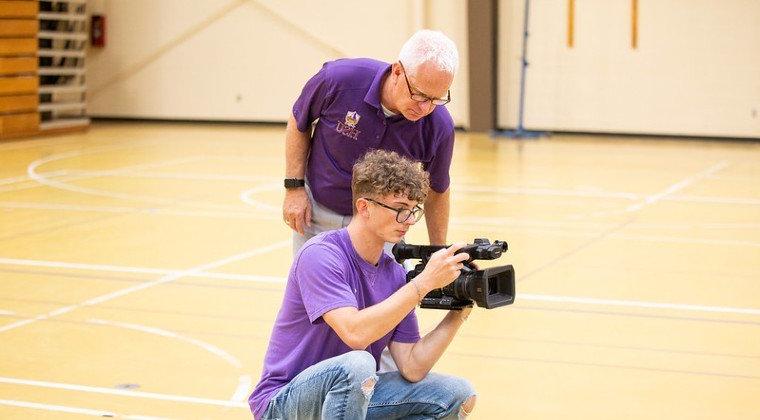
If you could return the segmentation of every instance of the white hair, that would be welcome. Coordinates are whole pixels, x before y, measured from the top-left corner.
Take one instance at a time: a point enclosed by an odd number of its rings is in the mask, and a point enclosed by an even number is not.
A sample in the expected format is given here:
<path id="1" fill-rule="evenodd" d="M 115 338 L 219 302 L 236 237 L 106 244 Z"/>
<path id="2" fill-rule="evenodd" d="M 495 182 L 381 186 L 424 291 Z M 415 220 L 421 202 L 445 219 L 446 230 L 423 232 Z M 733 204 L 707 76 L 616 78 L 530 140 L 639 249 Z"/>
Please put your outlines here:
<path id="1" fill-rule="evenodd" d="M 408 39 L 401 49 L 398 59 L 402 62 L 405 69 L 410 75 L 415 75 L 420 65 L 426 62 L 432 62 L 440 69 L 453 75 L 457 70 L 459 62 L 459 58 L 457 48 L 453 41 L 441 32 L 432 30 L 419 30 Z"/>

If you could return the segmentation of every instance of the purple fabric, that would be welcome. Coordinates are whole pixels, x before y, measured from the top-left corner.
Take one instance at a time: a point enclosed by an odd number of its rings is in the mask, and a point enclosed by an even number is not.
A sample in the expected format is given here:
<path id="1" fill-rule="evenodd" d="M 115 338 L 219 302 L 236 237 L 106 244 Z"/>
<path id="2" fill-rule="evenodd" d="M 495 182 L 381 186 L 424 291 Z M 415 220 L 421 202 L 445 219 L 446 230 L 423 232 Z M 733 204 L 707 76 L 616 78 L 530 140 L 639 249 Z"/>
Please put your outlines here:
<path id="1" fill-rule="evenodd" d="M 331 310 L 341 307 L 355 307 L 361 310 L 384 300 L 405 284 L 405 270 L 384 252 L 377 266 L 370 265 L 358 255 L 351 242 L 346 228 L 323 233 L 309 240 L 301 249 L 295 259 L 290 271 L 282 304 L 274 325 L 266 355 L 261 379 L 249 398 L 249 404 L 256 418 L 260 418 L 266 410 L 268 404 L 278 391 L 304 369 L 319 362 L 352 351 L 323 320 L 322 315 Z M 368 349 L 378 363 L 383 350 L 390 341 L 413 343 L 420 339 L 416 314 L 412 310 L 394 330 L 370 345 Z"/>
<path id="2" fill-rule="evenodd" d="M 342 59 L 325 63 L 321 70 L 307 82 L 293 107 L 293 112 L 299 131 L 307 132 L 316 119 L 306 174 L 315 200 L 324 206 L 342 215 L 352 215 L 351 180 L 353 164 L 370 149 L 381 149 L 395 151 L 401 155 L 423 163 L 423 167 L 430 173 L 432 189 L 440 193 L 449 188 L 449 172 L 454 140 L 454 123 L 447 109 L 440 105 L 429 115 L 415 122 L 407 120 L 401 115 L 385 118 L 380 103 L 381 84 L 391 68 L 389 64 L 374 59 L 356 59 Z"/>

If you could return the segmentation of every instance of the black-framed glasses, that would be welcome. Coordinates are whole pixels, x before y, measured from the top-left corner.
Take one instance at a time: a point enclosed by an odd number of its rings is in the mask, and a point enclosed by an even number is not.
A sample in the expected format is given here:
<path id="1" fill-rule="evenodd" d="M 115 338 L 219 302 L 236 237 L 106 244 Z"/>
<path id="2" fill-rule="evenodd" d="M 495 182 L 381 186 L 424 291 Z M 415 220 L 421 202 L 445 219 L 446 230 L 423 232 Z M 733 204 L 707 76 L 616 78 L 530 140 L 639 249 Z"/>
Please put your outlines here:
<path id="1" fill-rule="evenodd" d="M 447 90 L 447 96 L 445 99 L 441 98 L 432 98 L 427 96 L 420 93 L 414 93 L 411 85 L 406 74 L 406 71 L 401 61 L 398 61 L 404 73 L 405 80 L 408 87 L 411 99 L 417 102 L 423 103 L 430 101 L 433 105 L 440 106 L 445 105 L 451 101 L 450 90 Z"/>
<path id="2" fill-rule="evenodd" d="M 393 211 L 396 212 L 396 221 L 399 223 L 403 223 L 407 222 L 410 218 L 414 217 L 414 223 L 418 222 L 424 214 L 424 209 L 418 205 L 412 209 L 400 208 L 394 208 L 370 198 L 365 198 L 365 199 L 380 206 Z"/>

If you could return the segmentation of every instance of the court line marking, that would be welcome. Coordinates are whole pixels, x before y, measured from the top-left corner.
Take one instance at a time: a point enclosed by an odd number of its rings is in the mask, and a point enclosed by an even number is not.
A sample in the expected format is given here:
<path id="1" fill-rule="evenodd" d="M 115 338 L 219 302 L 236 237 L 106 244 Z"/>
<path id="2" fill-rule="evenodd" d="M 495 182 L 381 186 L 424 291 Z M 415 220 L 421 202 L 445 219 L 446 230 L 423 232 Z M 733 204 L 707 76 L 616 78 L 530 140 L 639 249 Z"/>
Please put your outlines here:
<path id="1" fill-rule="evenodd" d="M 282 211 L 281 207 L 270 205 L 253 199 L 252 195 L 262 192 L 280 191 L 282 188 L 282 184 L 267 183 L 242 191 L 239 195 L 239 199 L 246 204 L 260 210 L 269 211 L 278 214 Z"/>
<path id="2" fill-rule="evenodd" d="M 589 297 L 568 296 L 541 294 L 530 294 L 518 293 L 516 299 L 542 301 L 558 303 L 575 303 L 589 305 L 635 307 L 651 309 L 667 309 L 715 313 L 730 313 L 748 315 L 760 315 L 760 309 L 754 308 L 670 303 L 595 298 Z M 149 268 L 121 266 L 86 264 L 0 258 L 0 264 L 32 266 L 37 266 L 51 268 L 65 268 L 100 271 L 154 274 L 163 274 L 167 276 L 182 274 L 186 272 L 181 271 Z M 222 279 L 283 284 L 288 280 L 284 277 L 247 275 L 205 272 L 203 270 L 184 275 L 188 277 L 209 277 Z M 280 247 L 290 245 L 290 239 L 274 244 Z"/>
<path id="3" fill-rule="evenodd" d="M 78 150 L 60 153 L 36 160 L 27 166 L 27 175 L 38 183 L 49 187 L 72 192 L 131 201 L 139 201 L 157 204 L 177 204 L 181 199 L 170 198 L 121 193 L 72 185 L 65 182 L 52 180 L 45 177 L 46 172 L 38 172 L 37 168 L 45 164 L 58 160 L 100 153 L 106 151 L 123 149 L 128 147 L 121 145 L 95 148 L 87 150 Z M 206 159 L 206 156 L 191 156 L 172 160 L 135 165 L 107 171 L 102 171 L 111 174 L 122 172 L 130 172 L 188 163 Z M 240 210 L 238 206 L 233 206 L 204 203 L 181 203 L 193 207 L 218 210 Z M 95 175 L 86 174 L 72 177 L 66 181 L 80 180 L 96 177 L 99 171 L 94 171 Z"/>
<path id="4" fill-rule="evenodd" d="M 249 375 L 240 375 L 239 382 L 237 387 L 230 399 L 230 401 L 237 402 L 242 402 L 246 401 L 251 392 L 251 388 L 253 384 L 252 377 Z"/>
<path id="5" fill-rule="evenodd" d="M 656 193 L 647 196 L 638 203 L 632 204 L 623 209 L 595 211 L 588 213 L 566 215 L 567 219 L 583 219 L 587 217 L 603 217 L 636 213 L 647 207 L 671 197 L 673 194 L 686 188 L 697 182 L 708 178 L 714 174 L 728 167 L 731 164 L 726 160 L 722 160 L 699 172 L 670 185 L 664 189 Z"/>
<path id="6" fill-rule="evenodd" d="M 268 220 L 281 220 L 274 215 L 270 215 L 258 213 L 253 213 L 244 209 L 232 210 L 183 210 L 167 208 L 141 207 L 113 206 L 77 205 L 58 203 L 22 202 L 0 202 L 0 208 L 13 209 L 46 210 L 117 213 L 132 214 L 165 215 L 195 217 L 230 218 L 237 219 Z"/>
<path id="7" fill-rule="evenodd" d="M 173 210 L 169 209 L 119 206 L 76 205 L 60 203 L 0 201 L 0 208 L 13 209 L 54 210 L 88 212 L 109 212 L 113 213 L 173 215 L 193 217 L 207 217 L 234 218 L 258 220 L 281 220 L 277 216 L 251 212 L 246 210 L 232 211 Z M 512 218 L 462 217 L 453 217 L 449 223 L 461 226 L 480 226 L 485 225 L 501 227 L 507 226 L 532 229 L 553 228 L 569 230 L 600 229 L 614 226 L 615 224 L 607 222 L 567 221 L 517 219 Z M 647 222 L 639 223 L 633 222 L 628 227 L 639 229 L 658 229 L 681 230 L 704 229 L 760 229 L 760 223 L 741 222 L 709 223 L 651 223 Z"/>
<path id="8" fill-rule="evenodd" d="M 117 389 L 46 381 L 31 380 L 7 377 L 0 377 L 0 383 L 31 386 L 54 389 L 59 389 L 120 396 L 151 399 L 176 402 L 200 404 L 233 408 L 244 408 L 249 409 L 248 404 L 243 402 L 196 397 L 140 391 Z"/>
<path id="9" fill-rule="evenodd" d="M 720 306 L 668 303 L 654 302 L 631 300 L 607 299 L 584 297 L 564 296 L 518 293 L 515 299 L 534 301 L 561 303 L 575 303 L 587 305 L 632 307 L 652 309 L 671 309 L 683 311 L 689 311 L 713 313 L 727 313 L 747 315 L 760 315 L 760 309 L 754 308 L 749 308 Z"/>
<path id="10" fill-rule="evenodd" d="M 760 359 L 760 355 L 748 355 L 710 352 L 690 350 L 684 350 L 664 348 L 618 345 L 589 342 L 577 342 L 562 340 L 556 340 L 536 338 L 526 338 L 515 336 L 491 336 L 463 333 L 456 334 L 466 339 L 476 339 L 496 341 L 513 341 L 517 342 L 547 344 L 562 346 L 583 347 L 629 351 L 660 353 L 682 355 L 716 357 L 750 359 Z M 546 310 L 543 308 L 526 308 L 530 310 Z"/>
<path id="11" fill-rule="evenodd" d="M 524 195 L 547 196 L 574 197 L 597 198 L 615 198 L 629 200 L 637 200 L 641 198 L 641 194 L 625 192 L 612 192 L 601 190 L 596 190 L 576 189 L 566 190 L 547 188 L 513 187 L 496 187 L 455 184 L 452 185 L 452 192 L 500 194 L 509 195 Z"/>
<path id="12" fill-rule="evenodd" d="M 218 347 L 198 339 L 181 335 L 175 332 L 159 328 L 138 324 L 128 323 L 94 318 L 86 320 L 87 323 L 105 326 L 121 328 L 178 340 L 199 347 L 204 350 L 219 357 L 237 369 L 242 369 L 243 365 L 238 358 Z"/>
<path id="13" fill-rule="evenodd" d="M 14 316 L 16 312 L 4 310 L 0 310 L 0 316 Z"/>
<path id="14" fill-rule="evenodd" d="M 684 189 L 699 181 L 708 177 L 728 167 L 730 162 L 723 160 L 698 173 L 688 177 L 676 183 L 657 193 L 648 196 L 641 202 L 630 206 L 625 209 L 628 212 L 634 212 L 639 211 L 645 207 L 656 203 L 666 197 L 671 195 L 676 192 Z"/>
<path id="15" fill-rule="evenodd" d="M 60 268 L 80 270 L 143 274 L 149 274 L 168 275 L 181 273 L 184 271 L 177 269 L 164 269 L 140 267 L 77 263 L 20 259 L 0 258 L 0 265 L 13 265 L 52 268 Z M 257 282 L 272 283 L 284 283 L 285 278 L 277 276 L 251 275 L 227 273 L 219 273 L 207 271 L 199 271 L 201 272 L 187 273 L 184 277 L 194 277 Z"/>
<path id="16" fill-rule="evenodd" d="M 45 164 L 59 160 L 93 154 L 99 153 L 105 150 L 114 149 L 117 147 L 109 147 L 107 148 L 99 148 L 87 150 L 67 152 L 53 155 L 33 161 L 27 167 L 27 173 L 30 178 L 43 185 L 53 188 L 71 192 L 117 199 L 124 200 L 140 201 L 157 204 L 175 204 L 177 199 L 114 192 L 74 185 L 46 178 L 43 174 L 37 172 L 37 168 Z M 129 170 L 148 169 L 164 166 L 169 166 L 182 164 L 197 161 L 205 158 L 202 156 L 192 156 L 172 160 L 145 164 L 129 167 Z M 84 179 L 93 177 L 83 175 L 76 179 Z M 218 207 L 209 206 L 213 208 Z"/>
<path id="17" fill-rule="evenodd" d="M 18 176 L 0 179 L 0 185 L 10 185 L 18 183 L 29 182 L 33 181 L 29 176 L 25 174 L 25 175 Z M 70 172 L 67 170 L 59 170 L 55 171 L 46 172 L 46 175 L 50 177 L 55 177 L 68 174 Z"/>
<path id="18" fill-rule="evenodd" d="M 11 406 L 23 408 L 27 408 L 57 412 L 61 412 L 75 414 L 87 415 L 99 417 L 107 417 L 112 418 L 117 416 L 117 414 L 112 412 L 86 408 L 66 406 L 46 404 L 36 403 L 25 401 L 0 399 L 0 405 Z"/>
<path id="19" fill-rule="evenodd" d="M 455 352 L 446 353 L 462 357 L 481 358 L 511 361 L 541 363 L 588 367 L 607 368 L 626 370 L 635 370 L 648 372 L 678 374 L 718 377 L 737 379 L 742 379 L 759 380 L 760 376 L 745 375 L 726 373 L 703 371 L 697 371 L 673 369 L 669 369 L 641 366 L 619 365 L 608 363 L 597 363 L 559 360 L 539 358 L 474 354 Z"/>
<path id="20" fill-rule="evenodd" d="M 229 181 L 252 182 L 268 181 L 271 182 L 281 179 L 268 175 L 246 175 L 228 174 L 230 175 L 201 173 L 183 172 L 179 173 L 175 172 L 153 172 L 155 173 L 147 172 L 113 170 L 95 171 L 81 170 L 69 170 L 70 174 L 86 175 L 96 177 L 115 177 L 145 179 L 165 179 L 188 180 L 217 181 Z M 40 174 L 45 176 L 49 172 L 45 172 Z M 282 187 L 281 183 L 277 186 Z"/>
<path id="21" fill-rule="evenodd" d="M 737 246 L 760 247 L 760 242 L 756 242 L 744 240 L 701 238 L 684 238 L 664 236 L 652 236 L 617 233 L 609 233 L 603 237 L 606 239 L 620 239 L 660 243 L 679 243 L 693 245 L 724 245 Z M 588 238 L 595 238 L 601 235 L 596 232 L 587 233 L 577 232 L 567 232 L 558 230 L 554 230 L 535 228 L 530 227 L 525 230 L 535 233 L 541 233 L 545 235 L 562 237 L 583 239 Z M 449 226 L 455 226 L 459 230 L 483 233 L 483 224 L 478 225 L 468 224 L 461 224 L 456 221 L 450 221 Z M 636 227 L 634 226 L 628 225 L 628 227 Z"/>
<path id="22" fill-rule="evenodd" d="M 291 240 L 285 240 L 267 246 L 261 247 L 208 263 L 186 270 L 169 273 L 156 280 L 143 283 L 93 298 L 87 300 L 81 303 L 59 308 L 46 314 L 39 315 L 35 317 L 13 323 L 0 327 L 0 333 L 4 332 L 42 320 L 48 319 L 74 310 L 83 307 L 96 305 L 105 302 L 156 286 L 169 283 L 181 278 L 192 274 L 196 274 L 234 262 L 239 261 L 277 249 L 286 247 L 291 245 Z"/>

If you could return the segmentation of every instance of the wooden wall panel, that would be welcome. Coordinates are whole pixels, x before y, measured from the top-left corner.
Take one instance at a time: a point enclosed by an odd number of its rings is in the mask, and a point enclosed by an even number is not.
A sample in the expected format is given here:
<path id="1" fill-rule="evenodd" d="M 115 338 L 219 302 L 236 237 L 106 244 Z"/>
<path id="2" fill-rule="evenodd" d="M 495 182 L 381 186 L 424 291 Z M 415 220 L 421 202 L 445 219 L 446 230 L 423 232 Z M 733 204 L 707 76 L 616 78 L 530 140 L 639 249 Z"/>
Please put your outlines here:
<path id="1" fill-rule="evenodd" d="M 36 57 L 0 57 L 0 75 L 4 75 L 24 73 L 33 73 L 37 71 L 37 67 L 38 61 Z"/>
<path id="2" fill-rule="evenodd" d="M 28 95 L 0 96 L 0 113 L 36 112 L 39 104 L 39 100 L 38 95 L 34 94 Z"/>
<path id="3" fill-rule="evenodd" d="M 35 55 L 37 50 L 37 39 L 36 38 L 0 38 L 0 55 L 21 55 L 25 54 L 30 55 Z"/>
<path id="4" fill-rule="evenodd" d="M 7 94 L 26 93 L 37 93 L 39 82 L 38 76 L 22 76 L 20 77 L 8 77 L 0 78 L 0 94 L 9 95 Z"/>
<path id="5" fill-rule="evenodd" d="M 34 113 L 18 114 L 4 115 L 0 115 L 0 136 L 7 136 L 20 135 L 37 132 L 39 127 L 40 119 L 39 113 L 35 112 Z"/>
<path id="6" fill-rule="evenodd" d="M 38 1 L 22 1 L 16 0 L 14 1 L 0 1 L 0 17 L 7 18 L 13 17 L 30 18 L 37 19 L 38 9 Z"/>
<path id="7" fill-rule="evenodd" d="M 39 27 L 39 23 L 37 20 L 27 19 L 3 19 L 0 25 L 0 36 L 7 37 L 11 36 L 20 37 L 35 37 Z"/>

